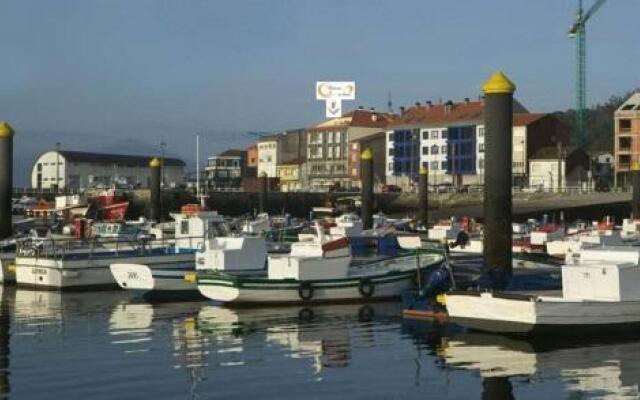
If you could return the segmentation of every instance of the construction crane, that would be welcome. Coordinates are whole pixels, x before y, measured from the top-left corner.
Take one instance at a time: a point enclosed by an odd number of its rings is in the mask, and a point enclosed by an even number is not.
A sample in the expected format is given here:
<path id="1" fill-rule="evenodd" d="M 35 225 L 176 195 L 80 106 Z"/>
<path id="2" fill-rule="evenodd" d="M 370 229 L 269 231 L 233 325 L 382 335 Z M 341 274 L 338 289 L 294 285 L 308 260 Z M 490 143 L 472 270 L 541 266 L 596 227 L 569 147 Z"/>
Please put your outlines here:
<path id="1" fill-rule="evenodd" d="M 587 21 L 598 11 L 607 0 L 597 0 L 585 13 L 583 9 L 583 0 L 578 0 L 578 10 L 575 21 L 568 32 L 569 37 L 576 39 L 577 60 L 576 81 L 576 129 L 577 127 L 576 143 L 578 147 L 584 148 L 586 144 L 585 126 L 584 125 L 586 105 L 586 34 L 585 30 Z"/>

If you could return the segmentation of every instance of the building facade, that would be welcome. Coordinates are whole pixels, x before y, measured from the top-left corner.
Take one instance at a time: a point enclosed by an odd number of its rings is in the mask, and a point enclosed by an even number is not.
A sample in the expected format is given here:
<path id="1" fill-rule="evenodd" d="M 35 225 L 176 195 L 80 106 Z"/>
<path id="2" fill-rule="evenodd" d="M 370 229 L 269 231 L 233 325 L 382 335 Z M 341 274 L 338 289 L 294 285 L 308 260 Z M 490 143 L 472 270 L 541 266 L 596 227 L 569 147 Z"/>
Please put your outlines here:
<path id="1" fill-rule="evenodd" d="M 339 186 L 344 188 L 359 187 L 359 173 L 353 174 L 353 162 L 349 157 L 349 143 L 360 140 L 385 130 L 386 126 L 393 120 L 394 115 L 360 108 L 344 115 L 343 117 L 327 120 L 307 129 L 307 170 L 309 178 L 309 187 L 316 189 L 325 190 L 331 187 Z M 353 179 L 357 174 L 357 179 Z"/>
<path id="2" fill-rule="evenodd" d="M 450 101 L 443 104 L 419 103 L 407 110 L 403 114 L 387 131 L 386 153 L 387 157 L 386 181 L 410 189 L 416 184 L 419 166 L 425 166 L 429 169 L 430 183 L 435 185 L 443 183 L 458 185 L 467 184 L 483 185 L 484 181 L 484 149 L 485 141 L 483 116 L 484 102 L 465 100 L 456 104 Z M 570 136 L 569 128 L 550 114 L 529 114 L 522 105 L 514 101 L 512 170 L 515 186 L 525 186 L 528 182 L 528 158 L 539 149 L 545 146 L 555 145 L 558 140 L 567 144 Z"/>
<path id="3" fill-rule="evenodd" d="M 241 188 L 242 180 L 245 176 L 247 152 L 242 150 L 227 150 L 215 156 L 209 157 L 206 169 L 208 187 L 213 190 L 238 190 Z"/>
<path id="4" fill-rule="evenodd" d="M 385 154 L 386 132 L 382 131 L 370 135 L 351 140 L 348 145 L 349 152 L 348 157 L 349 162 L 348 166 L 352 188 L 361 188 L 361 171 L 360 164 L 361 154 L 365 149 L 369 149 L 373 152 L 374 185 L 379 188 L 386 183 L 386 161 Z"/>
<path id="5" fill-rule="evenodd" d="M 625 101 L 614 113 L 614 143 L 615 175 L 615 186 L 625 186 L 630 184 L 630 173 L 631 167 L 634 162 L 640 162 L 640 92 L 636 92 Z"/>
<path id="6" fill-rule="evenodd" d="M 285 192 L 292 192 L 301 190 L 300 177 L 300 163 L 294 162 L 290 164 L 282 164 L 277 166 L 277 174 L 279 185 L 280 191 Z"/>
<path id="7" fill-rule="evenodd" d="M 590 158 L 588 154 L 582 150 L 572 147 L 558 149 L 557 147 L 545 147 L 538 150 L 535 154 L 530 157 L 529 164 L 529 187 L 549 191 L 560 191 L 570 188 L 586 188 L 587 183 L 589 183 L 587 172 L 590 166 Z"/>
<path id="8" fill-rule="evenodd" d="M 107 188 L 111 187 L 128 188 L 149 188 L 150 176 L 149 162 L 155 156 L 139 156 L 70 151 L 62 151 L 50 150 L 39 155 L 33 165 L 31 175 L 31 187 L 38 189 L 51 189 L 56 187 L 72 190 L 82 190 L 90 188 Z M 181 160 L 174 158 L 164 158 L 163 176 L 165 187 L 175 187 L 184 183 L 185 175 L 184 171 L 185 163 Z"/>
<path id="9" fill-rule="evenodd" d="M 260 176 L 265 173 L 269 178 L 275 178 L 277 174 L 278 146 L 278 141 L 270 136 L 268 137 L 261 138 L 257 145 L 258 162 L 257 169 L 257 176 Z"/>

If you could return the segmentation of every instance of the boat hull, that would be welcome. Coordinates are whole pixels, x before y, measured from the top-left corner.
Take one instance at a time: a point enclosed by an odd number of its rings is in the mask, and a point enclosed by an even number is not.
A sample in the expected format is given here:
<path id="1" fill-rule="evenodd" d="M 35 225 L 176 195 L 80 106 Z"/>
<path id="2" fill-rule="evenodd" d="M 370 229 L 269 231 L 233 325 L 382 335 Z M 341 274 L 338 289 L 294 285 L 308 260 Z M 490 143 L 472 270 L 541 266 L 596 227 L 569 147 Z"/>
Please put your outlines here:
<path id="1" fill-rule="evenodd" d="M 621 302 L 605 301 L 562 301 L 558 298 L 540 298 L 524 295 L 493 295 L 489 293 L 454 294 L 446 295 L 446 304 L 449 315 L 449 320 L 473 329 L 499 333 L 524 334 L 535 334 L 539 333 L 563 335 L 577 335 L 606 331 L 621 331 L 640 327 L 640 301 L 625 301 Z"/>
<path id="2" fill-rule="evenodd" d="M 313 303 L 367 302 L 372 301 L 379 301 L 400 298 L 402 292 L 415 286 L 416 269 L 408 269 L 368 276 L 355 276 L 346 278 L 308 281 L 300 281 L 293 279 L 277 279 L 237 277 L 221 274 L 202 275 L 198 277 L 198 290 L 207 298 L 225 303 L 240 305 L 251 305 Z M 438 261 L 420 268 L 424 275 L 435 269 L 441 263 Z"/>
<path id="3" fill-rule="evenodd" d="M 0 255 L 0 282 L 5 283 L 15 283 L 16 279 L 15 266 L 15 254 L 11 253 L 12 254 L 4 254 Z"/>
<path id="4" fill-rule="evenodd" d="M 57 290 L 64 290 L 101 289 L 119 288 L 109 268 L 110 264 L 116 263 L 153 265 L 180 262 L 194 261 L 194 253 L 180 253 L 178 254 L 106 257 L 78 260 L 70 260 L 49 258 L 21 257 L 16 257 L 16 281 L 18 286 Z"/>

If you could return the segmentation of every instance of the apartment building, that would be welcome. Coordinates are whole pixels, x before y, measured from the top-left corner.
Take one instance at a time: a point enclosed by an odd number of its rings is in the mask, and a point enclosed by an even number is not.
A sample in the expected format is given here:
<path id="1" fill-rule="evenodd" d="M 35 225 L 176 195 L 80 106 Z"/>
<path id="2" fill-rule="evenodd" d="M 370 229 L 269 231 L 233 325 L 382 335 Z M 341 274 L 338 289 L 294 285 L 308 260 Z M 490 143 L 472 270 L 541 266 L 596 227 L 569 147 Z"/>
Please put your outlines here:
<path id="1" fill-rule="evenodd" d="M 359 185 L 359 172 L 354 174 L 349 170 L 350 164 L 348 144 L 385 130 L 387 126 L 394 118 L 393 114 L 378 112 L 372 109 L 367 110 L 360 108 L 338 118 L 326 120 L 307 129 L 307 169 L 309 177 L 309 185 L 314 188 L 325 189 L 337 185 L 348 188 Z M 353 177 L 357 175 L 358 177 L 354 182 Z"/>
<path id="2" fill-rule="evenodd" d="M 630 184 L 630 173 L 632 164 L 636 162 L 640 162 L 640 92 L 636 92 L 627 99 L 614 113 L 614 134 L 615 186 L 626 186 Z"/>
<path id="3" fill-rule="evenodd" d="M 420 165 L 429 168 L 430 184 L 451 183 L 455 185 L 470 184 L 484 184 L 484 104 L 483 100 L 471 101 L 467 98 L 457 103 L 450 101 L 442 104 L 418 103 L 413 107 L 402 111 L 400 118 L 388 127 L 387 134 L 386 152 L 387 160 L 386 181 L 409 189 L 416 183 Z M 515 185 L 528 185 L 528 158 L 542 147 L 555 145 L 558 140 L 567 145 L 570 135 L 569 128 L 550 114 L 531 114 L 521 104 L 514 100 L 513 133 L 513 153 L 512 168 Z"/>

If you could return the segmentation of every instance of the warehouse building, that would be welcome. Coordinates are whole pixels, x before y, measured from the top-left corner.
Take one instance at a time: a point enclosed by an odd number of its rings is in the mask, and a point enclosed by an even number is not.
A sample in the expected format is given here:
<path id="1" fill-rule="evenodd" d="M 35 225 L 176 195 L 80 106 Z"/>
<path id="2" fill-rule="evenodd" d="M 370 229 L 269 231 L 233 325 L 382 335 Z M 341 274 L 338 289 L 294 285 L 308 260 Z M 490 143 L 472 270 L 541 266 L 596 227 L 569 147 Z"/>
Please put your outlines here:
<path id="1" fill-rule="evenodd" d="M 61 151 L 51 150 L 43 153 L 38 156 L 33 166 L 31 176 L 31 187 L 38 189 L 55 189 L 82 190 L 89 188 L 107 188 L 111 187 L 130 188 L 148 188 L 150 177 L 149 162 L 154 156 L 136 156 L 73 151 Z M 182 160 L 174 158 L 164 158 L 163 178 L 165 187 L 174 187 L 184 182 L 184 172 L 185 164 Z"/>

